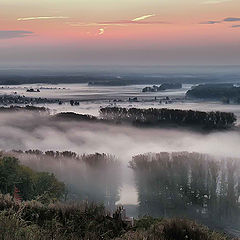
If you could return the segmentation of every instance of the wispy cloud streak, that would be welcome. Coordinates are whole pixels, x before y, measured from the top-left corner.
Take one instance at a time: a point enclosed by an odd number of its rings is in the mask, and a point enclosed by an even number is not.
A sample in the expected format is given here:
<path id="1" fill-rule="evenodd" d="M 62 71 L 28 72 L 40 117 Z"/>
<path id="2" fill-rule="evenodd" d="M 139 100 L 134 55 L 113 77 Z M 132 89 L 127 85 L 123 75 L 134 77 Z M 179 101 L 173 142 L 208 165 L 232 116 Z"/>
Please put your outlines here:
<path id="1" fill-rule="evenodd" d="M 229 22 L 233 22 L 240 21 L 240 17 L 227 17 L 229 18 L 226 18 L 222 21 Z"/>
<path id="2" fill-rule="evenodd" d="M 59 19 L 67 19 L 70 17 L 60 16 L 40 16 L 36 17 L 29 17 L 19 18 L 16 20 L 21 21 L 25 21 L 40 20 L 44 20 Z"/>
<path id="3" fill-rule="evenodd" d="M 0 30 L 0 39 L 7 39 L 18 38 L 31 36 L 34 33 L 30 31 L 22 31 L 20 30 L 16 31 L 4 30 Z"/>
<path id="4" fill-rule="evenodd" d="M 211 20 L 199 23 L 202 24 L 213 24 L 211 25 L 215 24 L 227 22 L 240 22 L 240 17 L 228 17 L 226 18 L 222 19 L 224 20 Z M 237 27 L 240 25 L 234 25 L 231 27 Z"/>
<path id="5" fill-rule="evenodd" d="M 231 2 L 233 0 L 208 0 L 210 1 L 206 1 L 201 4 L 218 4 L 227 2 Z"/>
<path id="6" fill-rule="evenodd" d="M 146 15 L 139 17 L 138 17 L 132 20 L 132 22 L 135 22 L 144 20 L 148 18 L 156 16 L 155 14 L 148 14 L 150 15 Z"/>
<path id="7" fill-rule="evenodd" d="M 147 15 L 133 19 L 134 20 L 125 20 L 113 21 L 95 22 L 85 23 L 87 22 L 70 22 L 66 23 L 74 27 L 89 26 L 120 26 L 137 25 L 148 25 L 169 24 L 168 22 L 162 21 L 142 21 L 144 20 L 151 17 L 156 16 L 155 14 L 150 14 L 152 15 Z"/>
<path id="8" fill-rule="evenodd" d="M 167 22 L 161 21 L 135 21 L 123 20 L 121 21 L 105 22 L 100 22 L 97 24 L 104 25 L 108 24 L 113 25 L 127 25 L 131 24 L 140 25 L 158 24 L 167 24 Z"/>
<path id="9" fill-rule="evenodd" d="M 160 21 L 150 21 L 138 22 L 134 22 L 127 20 L 121 20 L 123 21 L 103 22 L 88 23 L 76 22 L 68 22 L 68 24 L 74 27 L 89 26 L 121 26 L 136 25 L 152 25 L 165 24 L 169 24 L 168 22 Z"/>
<path id="10" fill-rule="evenodd" d="M 202 22 L 199 24 L 211 24 L 209 25 L 214 24 L 221 23 L 221 21 L 217 21 L 211 20 L 209 21 Z"/>

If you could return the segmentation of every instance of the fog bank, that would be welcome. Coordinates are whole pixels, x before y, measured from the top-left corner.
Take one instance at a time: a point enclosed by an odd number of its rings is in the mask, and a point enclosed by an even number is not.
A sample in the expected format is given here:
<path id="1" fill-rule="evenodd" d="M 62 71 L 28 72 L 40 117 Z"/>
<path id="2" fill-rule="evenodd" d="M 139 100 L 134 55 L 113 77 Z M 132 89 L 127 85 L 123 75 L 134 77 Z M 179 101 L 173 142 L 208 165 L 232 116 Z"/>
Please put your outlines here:
<path id="1" fill-rule="evenodd" d="M 229 131 L 217 132 L 206 134 L 183 130 L 164 129 L 154 128 L 138 128 L 127 126 L 118 126 L 95 123 L 64 121 L 53 121 L 48 116 L 25 112 L 23 113 L 1 113 L 0 124 L 0 149 L 5 150 L 13 150 L 11 149 L 21 150 L 38 149 L 44 151 L 50 150 L 57 151 L 72 151 L 80 154 L 87 153 L 106 153 L 114 155 L 120 160 L 123 166 L 123 182 L 122 184 L 126 186 L 121 197 L 123 203 L 131 203 L 136 201 L 136 194 L 132 191 L 132 195 L 127 196 L 126 189 L 132 189 L 133 181 L 132 171 L 127 167 L 129 162 L 134 155 L 150 152 L 163 152 L 184 151 L 206 153 L 221 157 L 234 157 L 238 158 L 240 155 L 239 141 L 240 143 L 240 133 L 237 131 Z M 71 172 L 71 164 L 68 164 L 68 172 Z M 72 164 L 72 169 L 76 168 L 75 164 Z M 76 171 L 72 171 L 76 174 Z"/>

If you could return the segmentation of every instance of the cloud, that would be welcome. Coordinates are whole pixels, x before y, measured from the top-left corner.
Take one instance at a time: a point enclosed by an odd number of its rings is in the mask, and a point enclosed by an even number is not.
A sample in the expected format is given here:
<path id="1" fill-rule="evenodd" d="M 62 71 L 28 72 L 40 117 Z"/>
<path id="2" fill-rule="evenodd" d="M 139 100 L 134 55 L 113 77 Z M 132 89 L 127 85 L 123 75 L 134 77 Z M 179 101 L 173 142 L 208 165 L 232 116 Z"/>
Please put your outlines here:
<path id="1" fill-rule="evenodd" d="M 34 33 L 33 32 L 29 31 L 20 31 L 22 30 L 14 31 L 4 30 L 0 30 L 0 39 L 9 39 L 13 38 L 26 37 L 30 36 Z"/>
<path id="2" fill-rule="evenodd" d="M 221 23 L 221 21 L 214 21 L 210 20 L 210 21 L 201 22 L 200 24 L 214 24 Z"/>
<path id="3" fill-rule="evenodd" d="M 159 24 L 167 24 L 167 22 L 161 21 L 143 21 L 145 22 L 139 21 L 123 20 L 119 21 L 107 22 L 100 22 L 96 24 L 103 25 L 116 25 L 121 26 L 134 24 L 137 25 L 144 25 Z"/>
<path id="4" fill-rule="evenodd" d="M 68 22 L 67 24 L 73 27 L 77 27 L 92 26 L 120 26 L 125 27 L 129 25 L 153 25 L 166 24 L 170 24 L 170 23 L 162 21 L 149 21 L 139 22 L 141 21 L 134 22 L 130 20 L 119 20 L 121 21 L 105 22 L 94 22 L 90 23 L 78 22 Z"/>
<path id="5" fill-rule="evenodd" d="M 66 23 L 74 27 L 89 26 L 127 26 L 133 24 L 145 25 L 158 24 L 169 24 L 169 23 L 162 21 L 142 21 L 148 18 L 156 16 L 155 14 L 149 14 L 151 15 L 146 15 L 139 17 L 136 18 L 132 20 L 125 20 L 113 21 L 95 22 L 85 23 L 87 22 L 70 22 Z"/>
<path id="6" fill-rule="evenodd" d="M 40 16 L 36 17 L 29 17 L 19 18 L 16 20 L 21 21 L 25 21 L 38 20 L 42 20 L 57 19 L 67 19 L 70 17 L 60 16 Z"/>
<path id="7" fill-rule="evenodd" d="M 227 17 L 229 18 L 226 18 L 222 21 L 229 22 L 233 22 L 240 21 L 240 17 Z"/>
<path id="8" fill-rule="evenodd" d="M 232 28 L 240 28 L 240 25 L 232 25 Z"/>
<path id="9" fill-rule="evenodd" d="M 206 1 L 201 4 L 218 4 L 227 2 L 231 2 L 233 0 L 208 0 L 210 1 Z"/>
<path id="10" fill-rule="evenodd" d="M 99 34 L 100 35 L 104 34 L 105 31 L 104 28 L 100 28 L 99 31 L 98 35 Z"/>
<path id="11" fill-rule="evenodd" d="M 136 18 L 131 21 L 135 22 L 140 21 L 157 15 L 153 14 L 149 14 L 151 15 L 146 15 L 139 17 Z"/>
<path id="12" fill-rule="evenodd" d="M 240 17 L 228 17 L 222 20 L 211 20 L 199 23 L 202 24 L 216 24 L 224 22 L 236 22 L 240 21 Z M 238 28 L 238 25 L 234 25 L 231 27 L 233 27 L 237 26 Z"/>

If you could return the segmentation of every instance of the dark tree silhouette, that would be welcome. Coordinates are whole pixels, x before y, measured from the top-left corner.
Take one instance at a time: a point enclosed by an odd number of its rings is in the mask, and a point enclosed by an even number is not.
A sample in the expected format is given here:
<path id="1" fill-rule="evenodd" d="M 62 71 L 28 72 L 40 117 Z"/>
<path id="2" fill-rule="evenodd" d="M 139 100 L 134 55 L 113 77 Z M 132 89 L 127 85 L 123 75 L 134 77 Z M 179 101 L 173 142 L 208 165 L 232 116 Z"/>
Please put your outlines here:
<path id="1" fill-rule="evenodd" d="M 196 153 L 181 152 L 177 153 L 168 153 L 135 155 L 130 163 L 130 167 L 134 170 L 139 197 L 139 211 L 142 216 L 146 215 L 168 217 L 180 216 L 198 220 L 212 227 L 224 227 L 229 225 L 235 226 L 238 230 L 240 221 L 239 199 L 240 193 L 239 189 L 240 165 L 238 159 L 232 159 L 220 160 L 208 155 Z"/>
<path id="2" fill-rule="evenodd" d="M 232 113 L 220 112 L 205 112 L 188 110 L 168 109 L 163 108 L 159 109 L 153 108 L 145 109 L 129 108 L 131 109 L 116 107 L 106 107 L 100 109 L 100 117 L 105 120 L 117 122 L 123 122 L 140 125 L 163 126 L 188 126 L 204 128 L 209 129 L 223 129 L 228 128 L 233 126 L 236 120 L 236 116 Z"/>

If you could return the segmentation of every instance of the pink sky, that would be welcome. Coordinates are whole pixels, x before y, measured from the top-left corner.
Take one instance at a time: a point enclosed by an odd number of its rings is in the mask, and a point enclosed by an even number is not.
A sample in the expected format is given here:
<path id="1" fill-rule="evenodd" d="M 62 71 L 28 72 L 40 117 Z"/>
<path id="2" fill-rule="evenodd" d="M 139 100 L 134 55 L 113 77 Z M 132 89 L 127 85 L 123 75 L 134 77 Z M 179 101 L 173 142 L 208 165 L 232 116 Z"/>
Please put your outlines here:
<path id="1" fill-rule="evenodd" d="M 0 5 L 1 10 L 0 21 L 0 49 L 2 53 L 0 57 L 0 62 L 17 62 L 21 61 L 50 62 L 56 62 L 60 61 L 101 64 L 101 58 L 103 63 L 128 63 L 136 61 L 136 63 L 177 64 L 185 63 L 208 64 L 240 64 L 240 0 L 234 0 L 129 0 L 116 1 L 112 0 L 43 0 L 38 2 L 29 0 L 1 0 Z"/>

